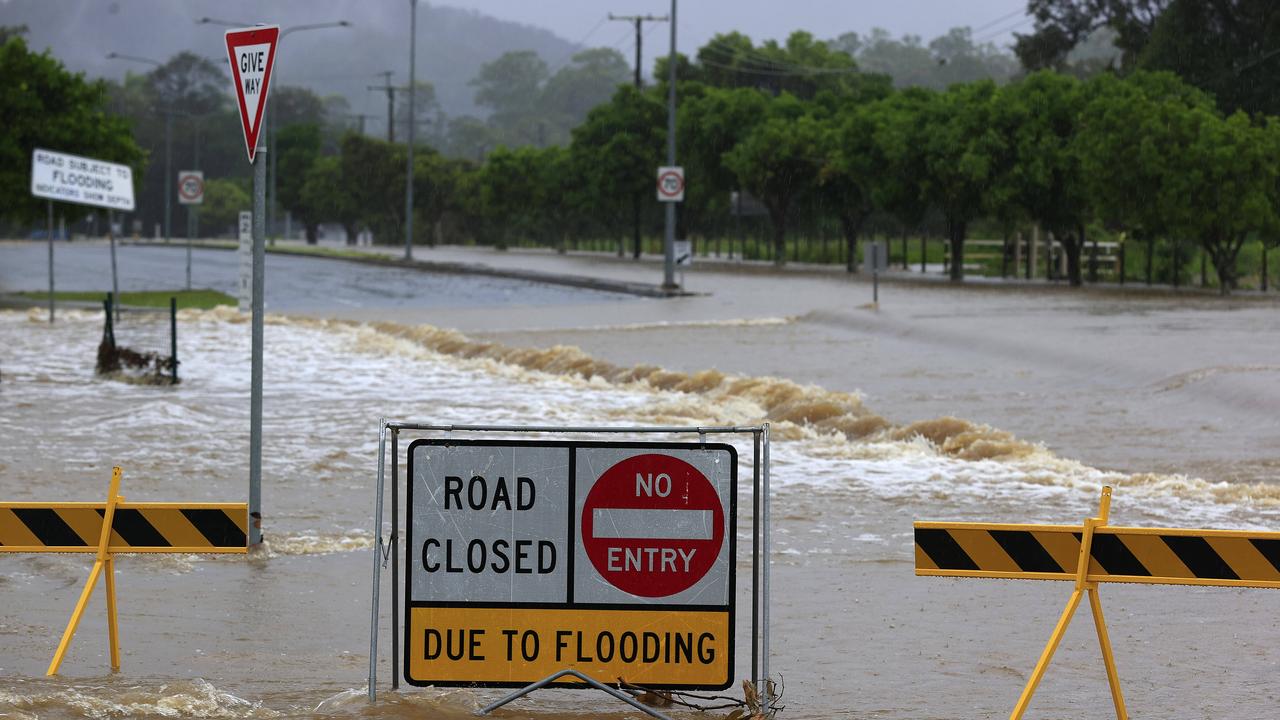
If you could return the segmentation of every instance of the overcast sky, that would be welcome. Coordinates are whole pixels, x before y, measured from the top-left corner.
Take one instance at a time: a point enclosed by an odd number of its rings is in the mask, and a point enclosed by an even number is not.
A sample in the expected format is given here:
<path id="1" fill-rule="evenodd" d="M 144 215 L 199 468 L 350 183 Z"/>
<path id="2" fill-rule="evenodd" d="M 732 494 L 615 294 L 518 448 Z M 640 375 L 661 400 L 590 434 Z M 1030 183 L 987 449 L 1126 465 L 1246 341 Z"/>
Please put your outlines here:
<path id="1" fill-rule="evenodd" d="M 686 0 L 678 6 L 678 48 L 684 53 L 703 45 L 714 33 L 739 30 L 757 41 L 768 38 L 782 39 L 798 28 L 809 31 L 819 38 L 830 38 L 852 30 L 864 35 L 873 27 L 884 27 L 896 36 L 906 33 L 917 34 L 928 40 L 954 27 L 967 25 L 975 30 L 975 39 L 1005 45 L 1012 41 L 1012 31 L 1027 32 L 1032 22 L 1025 14 L 1026 0 Z M 501 18 L 544 27 L 571 41 L 596 46 L 613 46 L 625 53 L 631 53 L 633 32 L 627 23 L 606 21 L 607 13 L 664 15 L 670 11 L 670 0 L 450 0 L 438 3 L 470 8 Z M 668 29 L 655 24 L 645 40 L 656 49 L 666 47 Z"/>

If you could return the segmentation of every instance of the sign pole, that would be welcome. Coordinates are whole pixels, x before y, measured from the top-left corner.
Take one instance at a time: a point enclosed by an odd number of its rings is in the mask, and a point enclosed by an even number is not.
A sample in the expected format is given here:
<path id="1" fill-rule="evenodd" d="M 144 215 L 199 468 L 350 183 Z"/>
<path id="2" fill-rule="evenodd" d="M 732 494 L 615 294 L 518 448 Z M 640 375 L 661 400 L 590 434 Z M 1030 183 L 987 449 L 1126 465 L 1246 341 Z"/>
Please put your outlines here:
<path id="1" fill-rule="evenodd" d="M 47 215 L 48 266 L 49 284 L 49 322 L 54 324 L 55 316 L 55 289 L 54 252 L 53 237 L 54 229 L 52 200 L 47 201 Z"/>
<path id="2" fill-rule="evenodd" d="M 266 150 L 259 147 L 253 162 L 254 173 L 252 269 L 251 368 L 250 468 L 249 507 L 250 523 L 248 545 L 252 547 L 262 542 L 261 527 L 261 471 L 262 437 L 263 336 L 265 237 L 265 220 L 266 160 L 262 155 Z"/>
<path id="3" fill-rule="evenodd" d="M 669 84 L 668 90 L 667 165 L 674 166 L 676 162 L 676 58 L 677 14 L 676 0 L 672 0 L 670 16 L 670 51 L 668 56 Z M 667 203 L 665 211 L 664 254 L 664 273 L 663 288 L 675 289 L 674 243 L 676 228 L 676 209 L 674 203 Z"/>
<path id="4" fill-rule="evenodd" d="M 189 292 L 192 288 L 192 245 L 193 233 L 191 209 L 188 205 L 187 212 L 187 232 L 186 255 L 186 288 Z"/>
<path id="5" fill-rule="evenodd" d="M 122 304 L 118 287 L 118 280 L 115 236 L 110 227 L 110 211 L 108 211 L 109 238 L 112 281 L 113 295 L 116 300 L 115 305 L 115 312 L 117 324 L 119 322 L 121 312 L 120 308 Z"/>
<path id="6" fill-rule="evenodd" d="M 878 243 L 871 243 L 872 257 L 873 285 L 873 304 L 878 304 L 878 283 L 879 265 L 880 261 L 879 254 L 880 249 Z"/>

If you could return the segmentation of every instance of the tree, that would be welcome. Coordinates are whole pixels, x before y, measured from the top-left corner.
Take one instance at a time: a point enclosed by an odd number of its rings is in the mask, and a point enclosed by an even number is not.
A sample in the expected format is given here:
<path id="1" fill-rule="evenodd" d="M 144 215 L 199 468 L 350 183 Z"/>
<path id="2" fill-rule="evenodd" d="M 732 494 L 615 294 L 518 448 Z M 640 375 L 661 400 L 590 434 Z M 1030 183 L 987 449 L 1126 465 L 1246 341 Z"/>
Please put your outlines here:
<path id="1" fill-rule="evenodd" d="M 1192 109 L 1213 110 L 1213 99 L 1170 73 L 1137 72 L 1123 81 L 1107 74 L 1091 80 L 1079 120 L 1079 130 L 1073 143 L 1073 152 L 1080 160 L 1083 187 L 1095 211 L 1107 224 L 1130 232 L 1148 243 L 1148 263 L 1153 255 L 1155 238 L 1170 232 L 1170 218 L 1164 206 L 1153 197 L 1153 189 L 1162 188 L 1173 171 L 1166 130 L 1176 124 L 1175 119 Z M 1178 282 L 1178 267 L 1175 261 L 1173 281 Z M 1175 235 L 1172 240 L 1176 245 L 1182 239 Z"/>
<path id="2" fill-rule="evenodd" d="M 1165 151 L 1169 153 L 1170 171 L 1156 193 L 1173 229 L 1186 237 L 1197 238 L 1213 261 L 1222 294 L 1226 294 L 1237 285 L 1237 259 L 1241 247 L 1251 232 L 1274 231 L 1277 221 L 1274 194 L 1280 171 L 1275 154 L 1280 150 L 1274 125 L 1256 126 L 1242 111 L 1225 118 L 1207 108 L 1191 108 L 1177 115 L 1163 138 Z"/>
<path id="3" fill-rule="evenodd" d="M 1122 52 L 1122 66 L 1132 67 L 1145 47 L 1161 15 L 1173 0 L 1028 0 L 1027 12 L 1035 18 L 1035 31 L 1028 34 L 1016 34 L 1015 52 L 1027 70 L 1062 69 L 1070 52 L 1101 28 L 1109 28 L 1116 33 L 1115 44 Z"/>
<path id="4" fill-rule="evenodd" d="M 147 74 L 146 78 L 156 102 L 161 109 L 174 111 L 189 116 L 205 115 L 221 108 L 227 101 L 226 89 L 228 84 L 223 70 L 210 60 L 188 51 L 183 51 L 174 56 L 164 64 Z M 273 94 L 274 101 L 279 103 L 278 96 Z"/>
<path id="5" fill-rule="evenodd" d="M 546 139 L 549 143 L 558 144 L 569 140 L 569 130 L 584 121 L 591 109 L 609 100 L 619 86 L 628 82 L 631 71 L 625 58 L 616 50 L 609 48 L 593 48 L 574 54 L 571 61 L 548 79 L 541 91 L 537 102 L 540 115 L 547 119 L 553 129 Z"/>
<path id="6" fill-rule="evenodd" d="M 1214 95 L 1225 112 L 1241 109 L 1247 113 L 1280 113 L 1280 83 L 1275 49 L 1280 42 L 1280 4 L 1270 0 L 1235 0 L 1231 2 L 1206 2 L 1202 0 L 1173 0 L 1159 17 L 1139 58 L 1138 65 L 1144 69 L 1173 71 L 1188 82 Z"/>
<path id="7" fill-rule="evenodd" d="M 419 147 L 415 157 L 414 180 L 415 218 L 415 233 L 425 233 L 428 245 L 436 245 L 439 238 L 441 220 L 447 212 L 457 205 L 456 193 L 464 166 L 463 162 L 446 158 L 430 148 Z"/>
<path id="8" fill-rule="evenodd" d="M 923 184 L 927 169 L 927 157 L 925 151 L 926 109 L 937 100 L 936 93 L 918 88 L 904 91 L 867 106 L 865 110 L 873 127 L 873 146 L 869 149 L 879 169 L 871 188 L 873 205 L 888 212 L 901 224 L 904 233 L 920 226 L 929 207 Z"/>
<path id="9" fill-rule="evenodd" d="M 200 206 L 202 224 L 213 229 L 214 233 L 234 232 L 241 211 L 251 210 L 251 199 L 248 192 L 239 182 L 225 178 L 208 178 L 205 183 L 204 203 Z"/>
<path id="10" fill-rule="evenodd" d="M 500 132 L 504 142 L 516 145 L 538 143 L 538 133 L 546 131 L 545 120 L 537 115 L 543 84 L 549 77 L 548 65 L 532 50 L 505 53 L 497 59 L 485 64 L 470 84 L 476 88 L 475 103 L 492 111 L 488 122 Z"/>
<path id="11" fill-rule="evenodd" d="M 415 81 L 414 119 L 415 123 L 414 136 L 416 141 L 420 142 L 435 136 L 444 136 L 445 130 L 436 126 L 441 117 L 441 112 L 434 85 L 424 81 Z M 395 137 L 408 139 L 409 111 L 407 91 L 400 96 L 400 101 L 396 106 Z"/>
<path id="12" fill-rule="evenodd" d="M 997 162 L 997 178 L 988 197 L 988 208 L 997 214 L 1010 215 L 1010 211 L 998 212 L 1006 206 L 1016 207 L 1053 234 L 1065 251 L 1070 285 L 1082 284 L 1081 255 L 1085 240 L 1084 226 L 1091 216 L 1080 159 L 1075 150 L 1075 140 L 1079 130 L 1079 109 L 1084 96 L 1080 83 L 1071 77 L 1043 70 L 1000 90 L 994 105 L 993 124 L 1007 139 L 1008 154 Z"/>
<path id="13" fill-rule="evenodd" d="M 347 179 L 344 174 L 344 163 L 340 157 L 329 156 L 317 158 L 301 187 L 299 213 L 325 221 L 337 222 L 343 226 L 348 246 L 355 244 L 361 218 L 362 210 L 354 199 Z"/>
<path id="14" fill-rule="evenodd" d="M 5 128 L 0 134 L 0 214 L 14 222 L 28 222 L 44 215 L 45 202 L 30 196 L 30 172 L 33 149 L 40 148 L 87 156 L 132 166 L 137 179 L 146 156 L 134 140 L 127 120 L 107 111 L 106 84 L 100 81 L 87 82 L 81 74 L 72 74 L 48 53 L 32 53 L 21 37 L 12 36 L 0 48 L 0 127 Z"/>
<path id="15" fill-rule="evenodd" d="M 810 115 L 804 115 L 805 106 L 789 94 L 771 101 L 767 118 L 753 128 L 739 144 L 724 156 L 724 163 L 737 174 L 740 185 L 757 197 L 767 208 L 774 234 L 774 263 L 779 266 L 785 264 L 785 242 L 789 211 L 794 200 L 801 194 L 813 187 L 817 179 L 816 158 L 820 158 L 823 129 L 819 121 Z"/>
<path id="16" fill-rule="evenodd" d="M 685 206 L 694 210 L 684 217 L 690 226 L 708 225 L 708 219 L 723 217 L 728 213 L 731 193 L 741 187 L 738 177 L 724 162 L 724 155 L 734 148 L 766 115 L 770 102 L 769 95 L 750 87 L 726 88 L 694 86 L 685 93 L 677 120 L 678 154 L 689 178 L 697 178 L 687 187 Z M 653 198 L 651 181 L 642 191 L 644 198 Z"/>
<path id="17" fill-rule="evenodd" d="M 297 215 L 304 225 L 307 244 L 317 244 L 319 224 L 326 219 L 321 208 L 304 203 L 302 195 L 303 186 L 320 156 L 322 141 L 322 133 L 319 123 L 312 122 L 288 125 L 278 130 L 276 139 L 277 165 L 279 176 L 277 188 L 279 202 L 287 210 Z"/>
<path id="18" fill-rule="evenodd" d="M 923 195 L 936 205 L 945 216 L 950 247 L 950 276 L 953 281 L 963 280 L 964 245 L 969 224 L 987 209 L 988 189 L 996 175 L 998 162 L 1005 151 L 1005 140 L 992 125 L 996 86 L 991 80 L 977 83 L 956 86 L 947 92 L 936 96 L 936 101 L 923 106 L 923 128 L 919 137 L 924 155 Z"/>
<path id="19" fill-rule="evenodd" d="M 666 107 L 655 91 L 642 92 L 627 84 L 617 88 L 611 101 L 592 109 L 585 122 L 573 129 L 569 157 L 573 177 L 577 178 L 583 206 L 587 214 L 607 232 L 620 233 L 627 219 L 635 220 L 633 214 L 640 205 L 632 205 L 635 198 L 648 198 L 653 205 L 654 172 L 664 155 L 666 136 Z M 634 257 L 640 256 L 639 236 L 635 236 Z"/>
<path id="20" fill-rule="evenodd" d="M 887 159 L 876 141 L 876 120 L 869 106 L 849 107 L 845 113 L 835 117 L 825 129 L 823 147 L 827 148 L 827 155 L 819 176 L 819 190 L 838 218 L 846 244 L 846 268 L 848 272 L 857 272 L 857 241 L 863 225 L 874 209 L 874 189 L 878 181 L 888 169 Z"/>
<path id="21" fill-rule="evenodd" d="M 756 48 L 749 38 L 738 33 L 715 36 L 698 51 L 696 78 L 718 87 L 753 87 L 775 94 L 788 93 L 802 99 L 810 99 L 823 91 L 844 95 L 859 95 L 866 93 L 880 97 L 891 84 L 888 76 L 864 74 L 850 55 L 826 42 L 817 40 L 808 32 L 795 31 L 781 44 L 769 39 Z"/>
<path id="22" fill-rule="evenodd" d="M 404 146 L 349 133 L 342 141 L 340 172 L 342 187 L 355 207 L 359 208 L 360 221 L 372 230 L 377 241 L 390 244 L 403 240 L 404 212 L 404 195 L 407 154 Z"/>

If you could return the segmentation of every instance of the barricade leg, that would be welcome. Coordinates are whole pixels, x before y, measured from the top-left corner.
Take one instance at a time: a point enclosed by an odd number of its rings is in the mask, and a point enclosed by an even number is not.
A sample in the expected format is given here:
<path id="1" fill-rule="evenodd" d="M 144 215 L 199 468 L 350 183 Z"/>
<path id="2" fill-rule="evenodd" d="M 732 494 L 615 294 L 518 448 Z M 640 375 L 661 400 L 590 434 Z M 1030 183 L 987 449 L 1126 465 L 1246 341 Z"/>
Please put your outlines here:
<path id="1" fill-rule="evenodd" d="M 118 466 L 113 468 L 95 562 L 46 674 L 50 676 L 56 675 L 73 638 L 90 596 L 104 567 L 108 568 L 107 592 L 108 619 L 111 642 L 111 657 L 113 670 L 119 670 L 114 587 L 114 564 L 109 548 L 116 505 L 125 499 L 118 494 L 123 471 Z"/>
<path id="2" fill-rule="evenodd" d="M 1089 583 L 1088 594 L 1112 696 L 1115 707 L 1117 720 L 1127 720 L 1127 714 L 1113 654 L 1106 627 L 1098 590 L 1096 583 Z"/>
<path id="3" fill-rule="evenodd" d="M 62 636 L 54 656 L 46 674 L 48 676 L 56 675 L 77 629 L 85 608 L 105 563 L 101 560 L 95 560 L 85 585 L 66 628 Z"/>
<path id="4" fill-rule="evenodd" d="M 1024 689 L 1010 717 L 1011 720 L 1021 720 L 1028 707 L 1032 697 L 1048 666 L 1080 602 L 1082 594 L 1081 589 L 1075 589 L 1072 594 L 1053 632 L 1036 665 L 1031 677 Z"/>
<path id="5" fill-rule="evenodd" d="M 111 670 L 118 672 L 120 668 L 119 639 L 114 575 L 114 559 L 109 555 L 104 564 L 108 627 L 109 634 Z"/>

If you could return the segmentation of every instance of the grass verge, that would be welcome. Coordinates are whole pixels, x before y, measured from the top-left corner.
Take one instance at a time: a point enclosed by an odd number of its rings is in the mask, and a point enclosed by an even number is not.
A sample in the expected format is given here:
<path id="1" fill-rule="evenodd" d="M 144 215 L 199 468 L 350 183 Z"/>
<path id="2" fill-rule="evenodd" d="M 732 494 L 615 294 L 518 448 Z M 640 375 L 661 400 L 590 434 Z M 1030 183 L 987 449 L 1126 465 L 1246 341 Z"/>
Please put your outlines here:
<path id="1" fill-rule="evenodd" d="M 176 297 L 179 309 L 193 308 L 200 309 L 207 309 L 222 305 L 236 305 L 236 299 L 218 291 L 207 289 L 194 290 L 121 292 L 120 302 L 125 306 L 157 308 L 168 308 L 170 297 Z M 84 291 L 74 292 L 55 292 L 55 301 L 101 302 L 106 296 L 106 292 Z M 33 300 L 44 300 L 48 298 L 48 293 L 44 291 L 22 291 L 14 294 Z"/>

